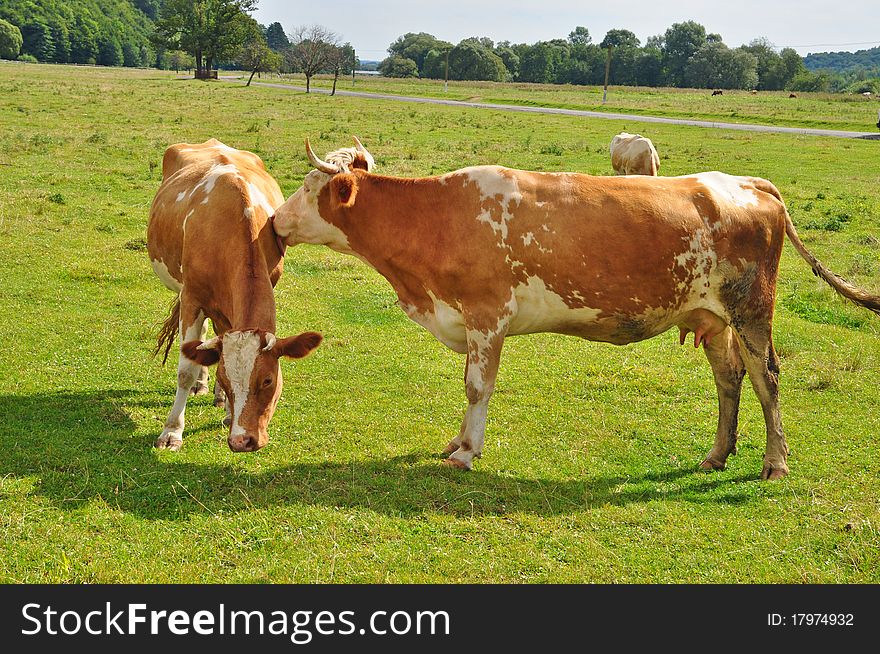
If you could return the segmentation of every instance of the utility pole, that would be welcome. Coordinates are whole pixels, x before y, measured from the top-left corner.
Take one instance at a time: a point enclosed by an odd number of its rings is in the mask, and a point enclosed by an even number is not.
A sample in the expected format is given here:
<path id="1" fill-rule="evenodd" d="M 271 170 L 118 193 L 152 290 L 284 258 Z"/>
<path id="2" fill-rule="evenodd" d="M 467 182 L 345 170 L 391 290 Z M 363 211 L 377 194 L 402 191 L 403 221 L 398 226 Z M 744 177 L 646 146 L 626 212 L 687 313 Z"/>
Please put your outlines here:
<path id="1" fill-rule="evenodd" d="M 610 70 L 611 59 L 613 47 L 609 46 L 608 48 L 606 61 L 605 74 L 605 78 L 602 104 L 604 105 L 606 103 L 609 78 Z"/>

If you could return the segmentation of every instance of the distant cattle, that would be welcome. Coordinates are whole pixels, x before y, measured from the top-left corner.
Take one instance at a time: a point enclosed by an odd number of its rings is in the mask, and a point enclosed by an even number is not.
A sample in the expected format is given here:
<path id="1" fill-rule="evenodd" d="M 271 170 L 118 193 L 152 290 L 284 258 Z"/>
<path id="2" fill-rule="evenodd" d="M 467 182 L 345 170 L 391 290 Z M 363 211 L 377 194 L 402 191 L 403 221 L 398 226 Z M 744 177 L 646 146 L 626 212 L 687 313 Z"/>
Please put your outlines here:
<path id="1" fill-rule="evenodd" d="M 551 331 L 620 345 L 647 339 L 678 326 L 682 340 L 693 331 L 695 346 L 703 345 L 715 376 L 720 408 L 715 443 L 700 468 L 722 469 L 736 444 L 738 410 L 742 380 L 747 372 L 763 409 L 768 436 L 761 478 L 780 478 L 789 472 L 778 401 L 779 362 L 771 335 L 779 261 L 786 234 L 814 271 L 841 295 L 880 313 L 880 297 L 868 295 L 830 272 L 803 247 L 777 190 L 768 180 L 709 172 L 680 177 L 610 176 L 530 172 L 494 166 L 476 166 L 433 177 L 410 179 L 370 174 L 365 151 L 352 151 L 348 167 L 316 158 L 307 142 L 306 151 L 314 167 L 300 188 L 275 212 L 274 227 L 287 244 L 319 243 L 364 260 L 390 282 L 405 313 L 451 349 L 466 355 L 465 384 L 468 406 L 459 434 L 447 445 L 448 465 L 468 469 L 483 450 L 488 404 L 494 388 L 505 337 Z"/>
<path id="2" fill-rule="evenodd" d="M 226 406 L 229 447 L 235 451 L 254 451 L 268 442 L 267 426 L 282 391 L 280 356 L 303 357 L 320 343 L 321 335 L 309 332 L 288 339 L 275 337 L 276 317 L 273 289 L 283 270 L 283 250 L 267 220 L 284 199 L 276 182 L 266 171 L 261 159 L 253 153 L 237 150 L 213 139 L 204 143 L 171 145 L 163 157 L 163 180 L 151 206 L 147 242 L 152 267 L 164 285 L 179 295 L 159 337 L 158 352 L 164 347 L 166 359 L 178 331 L 181 339 L 175 402 L 155 447 L 178 450 L 182 444 L 186 400 L 191 391 L 202 392 L 207 389 L 207 366 L 219 363 L 217 374 L 219 385 L 214 404 Z M 212 321 L 217 336 L 205 342 L 208 318 Z"/>
<path id="3" fill-rule="evenodd" d="M 610 151 L 612 166 L 617 175 L 628 175 L 632 174 L 657 176 L 660 165 L 659 157 L 651 140 L 638 134 L 630 134 L 623 132 L 613 137 L 610 146 Z"/>
<path id="4" fill-rule="evenodd" d="M 711 95 L 714 96 L 723 95 L 723 90 L 717 89 L 715 90 L 713 90 Z"/>
<path id="5" fill-rule="evenodd" d="M 795 93 L 793 92 L 787 97 L 792 98 L 798 98 L 798 95 Z"/>
<path id="6" fill-rule="evenodd" d="M 758 93 L 758 91 L 754 89 L 750 91 L 750 94 L 755 95 L 759 94 Z"/>

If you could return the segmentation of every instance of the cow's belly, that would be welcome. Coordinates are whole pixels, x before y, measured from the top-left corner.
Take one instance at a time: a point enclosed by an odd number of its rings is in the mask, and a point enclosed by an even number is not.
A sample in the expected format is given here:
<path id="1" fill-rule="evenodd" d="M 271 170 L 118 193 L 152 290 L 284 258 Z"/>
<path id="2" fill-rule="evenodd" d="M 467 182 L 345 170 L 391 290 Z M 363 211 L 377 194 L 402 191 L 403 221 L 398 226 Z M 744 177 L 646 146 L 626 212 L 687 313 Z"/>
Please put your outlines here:
<path id="1" fill-rule="evenodd" d="M 151 264 L 154 271 L 164 285 L 171 290 L 178 293 L 182 290 L 182 286 L 181 282 L 173 276 L 164 262 L 158 259 L 151 259 Z"/>

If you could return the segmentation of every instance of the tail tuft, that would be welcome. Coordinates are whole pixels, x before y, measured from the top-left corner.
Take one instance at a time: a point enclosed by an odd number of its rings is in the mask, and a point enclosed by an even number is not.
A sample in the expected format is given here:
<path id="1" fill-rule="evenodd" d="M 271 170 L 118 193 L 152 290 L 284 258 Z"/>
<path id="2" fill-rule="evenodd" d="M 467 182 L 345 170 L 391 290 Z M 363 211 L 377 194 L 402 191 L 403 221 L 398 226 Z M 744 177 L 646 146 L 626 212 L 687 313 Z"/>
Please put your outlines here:
<path id="1" fill-rule="evenodd" d="M 159 331 L 157 338 L 157 345 L 153 352 L 154 357 L 164 350 L 162 361 L 163 366 L 167 362 L 167 358 L 174 343 L 175 337 L 179 330 L 180 312 L 180 298 L 177 296 L 171 308 L 170 314 L 163 323 Z"/>

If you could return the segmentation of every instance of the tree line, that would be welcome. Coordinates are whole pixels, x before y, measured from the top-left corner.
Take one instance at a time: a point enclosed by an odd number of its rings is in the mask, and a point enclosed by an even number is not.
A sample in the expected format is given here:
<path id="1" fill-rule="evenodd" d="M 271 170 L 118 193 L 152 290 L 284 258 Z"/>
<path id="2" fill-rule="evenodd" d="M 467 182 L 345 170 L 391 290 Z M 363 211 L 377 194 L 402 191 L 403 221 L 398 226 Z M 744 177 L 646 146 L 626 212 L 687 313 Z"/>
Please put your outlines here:
<path id="1" fill-rule="evenodd" d="M 384 76 L 460 80 L 476 80 L 591 85 L 603 84 L 608 66 L 609 83 L 615 85 L 774 90 L 847 90 L 828 73 L 809 71 L 795 50 L 786 47 L 779 52 L 766 38 L 755 39 L 747 45 L 730 49 L 719 34 L 708 33 L 704 26 L 693 20 L 671 25 L 662 35 L 649 37 L 644 46 L 632 31 L 621 29 L 610 29 L 600 43 L 595 43 L 586 27 L 578 26 L 567 37 L 530 44 L 505 41 L 497 43 L 486 37 L 470 37 L 455 45 L 424 32 L 403 34 L 388 47 L 389 56 L 378 65 Z"/>

